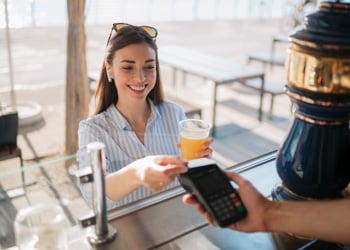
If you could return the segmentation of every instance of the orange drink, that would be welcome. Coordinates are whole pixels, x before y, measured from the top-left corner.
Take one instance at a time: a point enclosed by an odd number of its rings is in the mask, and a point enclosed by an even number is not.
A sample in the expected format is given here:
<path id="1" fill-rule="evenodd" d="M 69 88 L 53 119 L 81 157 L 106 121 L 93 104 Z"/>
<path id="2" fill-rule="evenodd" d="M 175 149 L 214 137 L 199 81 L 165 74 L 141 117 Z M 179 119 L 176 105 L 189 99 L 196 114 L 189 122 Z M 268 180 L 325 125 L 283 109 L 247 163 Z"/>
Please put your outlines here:
<path id="1" fill-rule="evenodd" d="M 204 121 L 195 119 L 187 119 L 179 122 L 180 130 L 181 155 L 183 159 L 188 160 L 198 158 L 196 155 L 197 152 L 201 152 L 203 150 L 203 146 L 208 140 L 210 125 Z"/>

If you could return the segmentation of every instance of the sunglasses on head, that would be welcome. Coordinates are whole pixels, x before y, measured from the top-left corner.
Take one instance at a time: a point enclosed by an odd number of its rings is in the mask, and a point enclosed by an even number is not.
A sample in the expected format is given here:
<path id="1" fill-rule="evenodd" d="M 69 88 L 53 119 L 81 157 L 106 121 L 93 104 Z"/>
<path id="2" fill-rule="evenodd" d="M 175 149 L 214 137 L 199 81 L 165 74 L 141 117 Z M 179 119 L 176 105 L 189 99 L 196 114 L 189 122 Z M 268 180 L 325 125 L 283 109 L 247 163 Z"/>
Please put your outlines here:
<path id="1" fill-rule="evenodd" d="M 136 27 L 133 25 L 126 23 L 113 23 L 111 31 L 108 38 L 107 44 L 107 46 L 109 42 L 113 31 L 114 29 L 117 32 L 121 29 L 129 26 L 134 27 Z M 155 39 L 157 37 L 158 33 L 157 29 L 153 27 L 149 26 L 141 25 L 143 26 L 136 26 L 137 27 L 138 27 L 142 29 L 149 34 L 151 38 Z"/>

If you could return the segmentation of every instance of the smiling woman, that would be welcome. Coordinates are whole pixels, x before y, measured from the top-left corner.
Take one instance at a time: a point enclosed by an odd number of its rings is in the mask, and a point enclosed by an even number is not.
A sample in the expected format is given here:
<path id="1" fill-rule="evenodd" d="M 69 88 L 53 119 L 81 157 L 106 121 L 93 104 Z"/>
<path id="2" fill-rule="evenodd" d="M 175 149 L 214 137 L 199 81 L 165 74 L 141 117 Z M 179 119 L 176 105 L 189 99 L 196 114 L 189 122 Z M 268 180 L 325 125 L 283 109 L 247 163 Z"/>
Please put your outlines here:
<path id="1" fill-rule="evenodd" d="M 177 175 L 186 171 L 186 162 L 179 157 L 178 141 L 180 136 L 178 126 L 179 121 L 186 118 L 183 108 L 175 103 L 164 100 L 163 87 L 159 72 L 158 50 L 155 40 L 158 33 L 155 28 L 148 26 L 135 26 L 123 23 L 124 24 L 113 24 L 106 48 L 105 58 L 103 62 L 95 95 L 96 99 L 96 107 L 94 116 L 81 122 L 79 128 L 79 146 L 78 159 L 81 166 L 85 166 L 84 157 L 86 145 L 95 140 L 106 144 L 106 164 L 105 168 L 106 180 L 106 191 L 108 198 L 120 204 L 142 198 L 162 189 L 176 186 L 177 184 L 174 180 Z M 212 153 L 208 143 L 203 149 L 203 155 Z M 82 187 L 86 198 L 90 199 L 87 188 Z"/>
<path id="2" fill-rule="evenodd" d="M 145 43 L 138 44 L 133 44 L 128 46 L 121 50 L 116 51 L 112 63 L 106 62 L 106 66 L 107 72 L 116 85 L 119 94 L 117 106 L 117 109 L 125 115 L 123 116 L 129 116 L 128 120 L 130 121 L 132 116 L 129 112 L 129 102 L 132 101 L 132 105 L 136 106 L 140 103 L 139 100 L 145 99 L 155 86 L 156 80 L 156 60 L 155 51 Z M 146 120 L 148 117 L 149 110 L 144 111 Z M 149 108 L 146 105 L 145 108 Z"/>

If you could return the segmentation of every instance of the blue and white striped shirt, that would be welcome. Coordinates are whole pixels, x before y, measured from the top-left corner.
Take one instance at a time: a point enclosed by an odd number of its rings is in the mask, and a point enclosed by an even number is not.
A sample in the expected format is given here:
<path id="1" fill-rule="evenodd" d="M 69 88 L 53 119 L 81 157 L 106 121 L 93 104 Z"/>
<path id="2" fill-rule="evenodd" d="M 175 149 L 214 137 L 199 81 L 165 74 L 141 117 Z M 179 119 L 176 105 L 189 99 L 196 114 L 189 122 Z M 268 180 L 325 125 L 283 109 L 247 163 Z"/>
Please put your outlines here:
<path id="1" fill-rule="evenodd" d="M 86 146 L 91 142 L 99 141 L 105 144 L 106 148 L 106 174 L 117 171 L 134 161 L 149 155 L 159 155 L 163 154 L 170 155 L 180 155 L 180 152 L 176 145 L 179 141 L 179 133 L 178 122 L 186 118 L 183 108 L 176 104 L 171 102 L 165 101 L 161 104 L 156 106 L 150 100 L 151 113 L 148 120 L 144 136 L 144 145 L 138 138 L 127 121 L 120 112 L 116 109 L 115 105 L 111 105 L 107 110 L 95 116 L 89 118 L 80 122 L 78 131 L 79 141 L 79 150 L 77 155 L 80 167 L 87 166 L 86 155 Z M 151 195 L 153 192 L 146 188 L 140 187 L 121 200 L 118 204 L 120 205 Z M 83 194 L 88 201 L 90 200 L 90 195 L 86 188 L 82 188 Z M 174 187 L 178 183 L 174 182 L 166 188 Z"/>

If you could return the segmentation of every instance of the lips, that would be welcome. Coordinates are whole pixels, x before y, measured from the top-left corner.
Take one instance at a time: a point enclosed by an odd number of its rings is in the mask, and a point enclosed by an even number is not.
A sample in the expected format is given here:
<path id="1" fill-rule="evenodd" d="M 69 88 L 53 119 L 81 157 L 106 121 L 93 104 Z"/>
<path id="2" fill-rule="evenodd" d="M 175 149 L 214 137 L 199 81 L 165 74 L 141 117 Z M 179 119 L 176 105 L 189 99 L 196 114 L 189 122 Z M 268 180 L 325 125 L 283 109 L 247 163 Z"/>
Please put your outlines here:
<path id="1" fill-rule="evenodd" d="M 143 84 L 145 85 L 128 85 L 130 89 L 134 90 L 135 91 L 142 91 L 146 89 L 147 85 L 148 84 Z"/>

